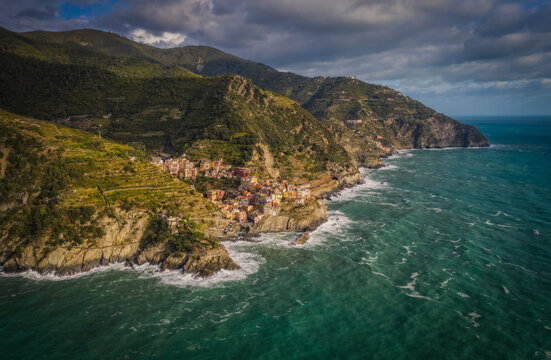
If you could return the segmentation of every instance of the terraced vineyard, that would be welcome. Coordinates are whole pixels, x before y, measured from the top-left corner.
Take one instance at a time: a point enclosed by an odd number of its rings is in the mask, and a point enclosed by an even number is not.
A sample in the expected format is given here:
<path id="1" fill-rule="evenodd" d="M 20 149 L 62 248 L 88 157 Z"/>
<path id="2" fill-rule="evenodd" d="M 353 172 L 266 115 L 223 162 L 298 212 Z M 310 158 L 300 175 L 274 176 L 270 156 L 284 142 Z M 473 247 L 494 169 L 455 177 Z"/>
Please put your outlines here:
<path id="1" fill-rule="evenodd" d="M 215 210 L 208 201 L 194 191 L 185 183 L 150 164 L 145 154 L 129 146 L 115 143 L 86 132 L 72 129 L 46 122 L 18 116 L 1 110 L 0 117 L 2 153 L 3 175 L 1 182 L 1 206 L 5 210 L 0 221 L 0 229 L 4 234 L 15 231 L 27 235 L 42 236 L 53 230 L 46 222 L 49 213 L 69 213 L 85 206 L 94 214 L 113 213 L 118 210 L 144 212 L 150 214 L 159 212 L 184 216 L 206 227 L 212 225 L 217 218 Z M 29 231 L 36 226 L 29 222 L 30 214 L 41 214 L 37 231 Z M 56 217 L 65 219 L 62 228 L 67 229 L 74 226 L 67 217 Z M 60 186 L 46 194 L 43 190 L 59 182 Z M 93 217 L 77 225 L 94 224 Z M 25 144 L 25 148 L 14 148 L 15 144 Z"/>

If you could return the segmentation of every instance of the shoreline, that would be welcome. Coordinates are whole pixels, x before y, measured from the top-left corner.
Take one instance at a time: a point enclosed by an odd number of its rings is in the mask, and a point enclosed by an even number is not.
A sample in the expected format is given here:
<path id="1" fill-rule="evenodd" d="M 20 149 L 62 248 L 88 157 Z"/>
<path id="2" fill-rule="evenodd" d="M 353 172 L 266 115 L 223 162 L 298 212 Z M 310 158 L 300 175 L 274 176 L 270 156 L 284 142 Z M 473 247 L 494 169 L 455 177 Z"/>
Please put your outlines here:
<path id="1" fill-rule="evenodd" d="M 132 270 L 146 266 L 149 266 L 157 272 L 178 272 L 180 276 L 190 277 L 199 281 L 211 278 L 223 271 L 235 272 L 242 271 L 238 269 L 232 270 L 227 270 L 221 267 L 216 271 L 205 276 L 198 273 L 185 272 L 184 269 L 173 269 L 164 267 L 162 263 L 136 263 L 133 258 L 123 259 L 118 258 L 105 264 L 100 262 L 97 266 L 88 266 L 86 270 L 76 271 L 69 273 L 57 275 L 55 271 L 47 271 L 42 273 L 35 269 L 29 269 L 5 272 L 5 266 L 0 266 L 0 276 L 24 276 L 25 273 L 31 273 L 36 274 L 29 278 L 40 278 L 40 280 L 59 280 L 72 279 L 93 274 L 99 272 L 112 269 L 119 270 Z M 356 181 L 350 182 L 344 181 L 334 188 L 328 191 L 323 192 L 316 196 L 316 201 L 324 203 L 324 215 L 322 219 L 318 218 L 314 221 L 301 228 L 289 228 L 277 229 L 269 231 L 262 231 L 262 230 L 237 234 L 228 239 L 220 239 L 220 243 L 234 244 L 242 241 L 246 241 L 252 244 L 256 242 L 252 238 L 262 236 L 263 234 L 288 233 L 294 232 L 299 233 L 296 238 L 300 238 L 306 232 L 314 232 L 328 221 L 327 212 L 326 201 L 334 201 L 343 191 L 352 189 L 365 183 L 367 175 L 374 171 L 386 168 L 385 163 L 380 166 L 372 167 L 362 166 L 358 167 L 358 171 L 353 177 L 357 178 Z M 451 147 L 447 148 L 437 148 L 417 149 L 413 148 L 399 149 L 394 153 L 381 156 L 381 159 L 390 158 L 396 156 L 400 156 L 408 151 L 417 150 L 449 150 L 465 148 L 468 149 L 486 149 L 489 147 Z M 221 244 L 221 248 L 227 252 L 227 247 Z M 231 256 L 228 253 L 229 258 L 233 260 Z M 289 216 L 284 213 L 283 216 Z"/>
<path id="2" fill-rule="evenodd" d="M 127 259 L 116 259 L 115 261 L 104 264 L 100 263 L 96 266 L 84 270 L 61 274 L 56 274 L 56 271 L 51 271 L 41 272 L 36 269 L 29 269 L 14 271 L 5 271 L 4 266 L 0 266 L 0 276 L 14 277 L 19 276 L 32 280 L 41 281 L 39 280 L 58 281 L 76 279 L 82 277 L 92 275 L 100 272 L 112 270 L 143 270 L 147 268 L 149 272 L 160 276 L 164 273 L 171 277 L 176 275 L 186 279 L 192 285 L 199 285 L 205 282 L 218 282 L 216 281 L 206 281 L 217 276 L 222 272 L 227 272 L 231 273 L 247 271 L 242 269 L 228 270 L 221 268 L 217 271 L 207 276 L 202 276 L 198 273 L 194 273 L 186 272 L 182 269 L 164 269 L 162 263 L 147 263 L 137 264 L 134 260 L 130 261 Z M 221 240 L 221 246 L 226 252 L 228 248 L 242 241 L 246 241 L 253 245 L 256 242 L 250 240 L 254 237 L 259 237 L 266 234 L 286 233 L 299 232 L 298 238 L 306 231 L 312 232 L 328 221 L 325 208 L 323 221 L 317 221 L 315 225 L 309 224 L 307 229 L 299 230 L 291 230 L 261 231 L 253 233 L 252 236 L 247 234 L 237 234 L 231 238 Z M 339 186 L 330 192 L 324 193 L 325 197 L 319 197 L 315 200 L 323 202 L 332 200 L 330 198 L 339 194 L 344 190 L 353 188 L 364 183 L 364 175 L 359 172 L 367 167 L 360 167 L 358 173 L 360 174 L 362 181 L 352 184 Z M 227 255 L 233 260 L 232 254 Z M 242 275 L 235 275 L 240 278 Z"/>

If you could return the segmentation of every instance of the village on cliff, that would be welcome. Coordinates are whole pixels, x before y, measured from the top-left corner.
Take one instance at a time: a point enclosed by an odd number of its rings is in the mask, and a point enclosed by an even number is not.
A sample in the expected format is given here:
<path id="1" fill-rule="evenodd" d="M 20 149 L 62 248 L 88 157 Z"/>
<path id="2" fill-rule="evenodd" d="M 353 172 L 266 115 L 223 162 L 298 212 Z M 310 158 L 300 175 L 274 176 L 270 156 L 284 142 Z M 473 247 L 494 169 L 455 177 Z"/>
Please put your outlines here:
<path id="1" fill-rule="evenodd" d="M 253 169 L 245 167 L 237 167 L 232 169 L 231 165 L 223 164 L 222 160 L 203 160 L 196 162 L 191 161 L 184 157 L 174 158 L 166 156 L 157 156 L 152 159 L 152 163 L 163 170 L 184 180 L 193 181 L 200 177 L 219 179 L 224 178 L 236 178 L 240 180 L 240 184 L 236 190 L 225 190 L 213 189 L 206 192 L 204 196 L 217 206 L 224 218 L 244 223 L 256 224 L 267 214 L 276 215 L 284 202 L 298 206 L 303 206 L 310 197 L 309 185 L 296 186 L 285 180 L 278 181 L 268 180 L 262 180 L 253 175 Z"/>

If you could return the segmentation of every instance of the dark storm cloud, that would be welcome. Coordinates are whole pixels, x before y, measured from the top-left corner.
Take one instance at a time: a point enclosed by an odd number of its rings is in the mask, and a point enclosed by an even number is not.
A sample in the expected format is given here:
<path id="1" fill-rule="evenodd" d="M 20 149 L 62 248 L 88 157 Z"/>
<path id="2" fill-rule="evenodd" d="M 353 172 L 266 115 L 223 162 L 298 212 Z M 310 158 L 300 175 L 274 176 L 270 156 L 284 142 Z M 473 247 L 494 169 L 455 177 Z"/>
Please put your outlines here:
<path id="1" fill-rule="evenodd" d="M 364 80 L 391 84 L 414 94 L 507 91 L 528 94 L 528 87 L 548 92 L 551 75 L 551 3 L 547 1 L 451 0 L 166 0 L 120 0 L 101 15 L 78 18 L 61 19 L 58 14 L 62 1 L 23 0 L 16 2 L 0 0 L 3 10 L 0 16 L 0 24 L 14 30 L 49 29 L 64 29 L 72 27 L 93 27 L 112 30 L 140 41 L 164 47 L 191 44 L 206 44 L 283 69 L 295 71 L 309 75 L 342 75 L 355 74 Z M 90 0 L 81 0 L 78 5 L 98 3 Z"/>
<path id="2" fill-rule="evenodd" d="M 0 26 L 16 31 L 28 31 L 41 29 L 44 30 L 65 30 L 75 28 L 81 28 L 89 26 L 88 19 L 77 16 L 71 19 L 68 19 L 60 17 L 60 10 L 62 5 L 69 2 L 61 0 L 20 0 L 16 1 L 10 0 L 0 0 Z M 77 1 L 70 1 L 70 3 L 80 6 L 92 5 L 99 2 L 91 0 L 79 0 Z"/>
<path id="3" fill-rule="evenodd" d="M 31 18 L 39 20 L 47 20 L 54 19 L 57 15 L 54 7 L 50 7 L 49 11 L 45 11 L 34 9 L 26 9 L 19 12 L 15 15 L 16 18 L 20 18 L 25 17 Z"/>

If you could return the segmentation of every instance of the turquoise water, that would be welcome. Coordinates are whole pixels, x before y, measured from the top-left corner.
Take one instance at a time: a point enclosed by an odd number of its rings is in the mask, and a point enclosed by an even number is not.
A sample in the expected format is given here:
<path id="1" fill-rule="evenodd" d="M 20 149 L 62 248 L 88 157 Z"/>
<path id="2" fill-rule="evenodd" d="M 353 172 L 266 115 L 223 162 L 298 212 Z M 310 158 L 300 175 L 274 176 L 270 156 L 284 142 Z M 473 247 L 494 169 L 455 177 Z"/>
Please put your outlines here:
<path id="1" fill-rule="evenodd" d="M 477 125 L 494 146 L 486 149 L 424 150 L 410 151 L 386 160 L 388 168 L 366 173 L 366 183 L 345 192 L 329 204 L 330 220 L 315 231 L 306 247 L 289 248 L 290 235 L 263 236 L 261 244 L 232 243 L 227 248 L 245 270 L 220 274 L 208 281 L 199 281 L 174 273 L 157 274 L 151 267 L 136 271 L 115 269 L 66 280 L 33 279 L 33 275 L 0 277 L 0 346 L 4 357 L 16 359 L 79 359 L 118 358 L 143 359 L 211 359 L 216 358 L 263 359 L 298 358 L 449 359 L 551 359 L 551 118 L 463 118 L 465 122 Z"/>

